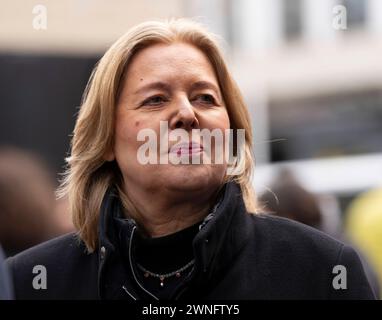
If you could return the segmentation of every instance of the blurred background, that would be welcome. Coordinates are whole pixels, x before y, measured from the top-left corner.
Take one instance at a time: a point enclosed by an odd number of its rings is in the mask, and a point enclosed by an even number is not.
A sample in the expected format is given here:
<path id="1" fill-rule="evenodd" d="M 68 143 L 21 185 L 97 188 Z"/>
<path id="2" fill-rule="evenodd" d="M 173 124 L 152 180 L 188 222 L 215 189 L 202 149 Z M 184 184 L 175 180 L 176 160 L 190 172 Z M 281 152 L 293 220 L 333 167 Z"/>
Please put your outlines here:
<path id="1" fill-rule="evenodd" d="M 286 216 L 320 229 L 358 248 L 374 288 L 378 291 L 382 276 L 382 22 L 382 0 L 139 0 L 68 0 L 64 1 L 0 0 L 0 242 L 7 253 L 11 254 L 62 233 L 72 230 L 65 200 L 55 201 L 53 192 L 69 151 L 69 143 L 82 93 L 93 67 L 108 47 L 132 26 L 145 20 L 178 17 L 191 17 L 202 22 L 224 39 L 222 44 L 229 66 L 243 93 L 251 113 L 254 129 L 256 165 L 254 183 L 265 212 Z"/>

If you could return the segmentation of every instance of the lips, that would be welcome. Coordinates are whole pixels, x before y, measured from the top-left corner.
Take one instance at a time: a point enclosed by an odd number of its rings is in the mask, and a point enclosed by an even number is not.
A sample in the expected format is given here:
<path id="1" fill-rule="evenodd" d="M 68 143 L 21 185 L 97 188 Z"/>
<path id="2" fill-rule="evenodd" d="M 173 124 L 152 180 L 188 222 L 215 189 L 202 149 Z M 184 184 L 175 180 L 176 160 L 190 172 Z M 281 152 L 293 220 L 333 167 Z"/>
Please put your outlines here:
<path id="1" fill-rule="evenodd" d="M 189 142 L 187 143 L 178 143 L 172 146 L 170 150 L 170 153 L 176 154 L 177 156 L 188 155 L 192 155 L 197 154 L 203 152 L 203 146 L 196 142 Z"/>

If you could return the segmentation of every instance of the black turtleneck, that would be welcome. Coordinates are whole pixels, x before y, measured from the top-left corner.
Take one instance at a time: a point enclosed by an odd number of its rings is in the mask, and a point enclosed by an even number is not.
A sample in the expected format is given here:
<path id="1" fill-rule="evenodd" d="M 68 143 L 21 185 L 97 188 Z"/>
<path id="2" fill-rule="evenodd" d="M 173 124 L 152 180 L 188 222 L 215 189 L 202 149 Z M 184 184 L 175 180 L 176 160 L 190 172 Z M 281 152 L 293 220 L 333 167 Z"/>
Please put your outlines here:
<path id="1" fill-rule="evenodd" d="M 179 274 L 168 277 L 163 280 L 163 287 L 161 284 L 161 280 L 157 277 L 149 275 L 138 267 L 138 264 L 145 269 L 156 274 L 168 274 L 180 269 L 185 266 L 194 259 L 193 248 L 192 243 L 195 236 L 199 231 L 199 227 L 202 221 L 191 226 L 172 234 L 166 236 L 153 238 L 147 236 L 138 230 L 134 236 L 133 242 L 134 246 L 133 251 L 135 264 L 134 269 L 140 283 L 150 292 L 160 299 L 169 299 L 177 287 L 181 284 L 184 279 L 193 269 L 193 264 Z M 116 225 L 119 230 L 119 236 L 124 261 L 128 262 L 128 249 L 123 230 L 127 220 L 119 218 L 115 218 Z"/>

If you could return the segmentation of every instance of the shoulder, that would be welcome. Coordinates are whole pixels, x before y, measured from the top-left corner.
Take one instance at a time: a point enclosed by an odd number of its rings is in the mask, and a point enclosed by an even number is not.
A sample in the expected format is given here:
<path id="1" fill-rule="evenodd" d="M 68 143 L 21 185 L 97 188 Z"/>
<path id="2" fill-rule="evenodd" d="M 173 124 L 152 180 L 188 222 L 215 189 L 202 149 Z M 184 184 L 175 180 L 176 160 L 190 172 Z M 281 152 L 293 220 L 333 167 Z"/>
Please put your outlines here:
<path id="1" fill-rule="evenodd" d="M 12 275 L 15 291 L 16 298 L 26 299 L 43 298 L 54 298 L 56 292 L 60 292 L 61 296 L 64 289 L 70 283 L 79 283 L 93 274 L 92 269 L 97 268 L 97 258 L 95 254 L 88 254 L 84 244 L 75 233 L 70 233 L 48 241 L 26 250 L 10 258 L 8 258 L 6 262 Z M 46 274 L 49 290 L 37 290 L 33 285 L 33 281 L 37 275 Z"/>
<path id="2" fill-rule="evenodd" d="M 281 279 L 280 275 L 288 274 L 289 278 L 296 279 L 295 283 L 299 283 L 300 279 L 306 279 L 304 283 L 312 283 L 312 287 L 320 288 L 319 292 L 326 292 L 326 298 L 343 299 L 373 299 L 374 297 L 367 280 L 359 256 L 353 248 L 316 229 L 289 219 L 268 215 L 251 215 L 252 224 L 254 249 L 264 263 L 263 269 L 272 274 L 275 279 Z M 345 290 L 337 290 L 333 284 L 338 273 L 346 278 L 342 284 Z"/>
<path id="3" fill-rule="evenodd" d="M 331 274 L 333 267 L 339 263 L 341 253 L 344 249 L 344 244 L 328 235 L 320 231 L 298 222 L 289 219 L 268 215 L 259 214 L 251 216 L 252 224 L 251 230 L 252 236 L 252 246 L 251 250 L 255 251 L 257 256 L 269 266 L 274 267 L 275 271 L 279 268 L 285 268 L 299 272 L 306 270 L 314 271 L 317 276 L 323 271 L 326 275 Z"/>
<path id="4" fill-rule="evenodd" d="M 0 300 L 7 300 L 12 298 L 11 285 L 10 286 L 9 276 L 4 264 L 4 257 L 2 252 L 2 248 L 0 246 Z"/>
<path id="5" fill-rule="evenodd" d="M 298 250 L 315 249 L 315 252 L 320 251 L 326 252 L 325 254 L 337 257 L 344 245 L 342 242 L 321 231 L 306 225 L 286 218 L 263 214 L 251 214 L 251 218 L 253 222 L 253 228 L 255 236 L 265 238 L 274 246 L 279 246 L 284 248 L 289 246 L 298 251 Z"/>
<path id="6" fill-rule="evenodd" d="M 40 244 L 28 249 L 8 259 L 7 262 L 12 268 L 16 267 L 21 268 L 25 265 L 29 265 L 42 264 L 49 265 L 61 260 L 64 261 L 69 258 L 71 259 L 76 256 L 81 256 L 86 253 L 86 249 L 83 243 L 75 233 L 70 233 Z"/>

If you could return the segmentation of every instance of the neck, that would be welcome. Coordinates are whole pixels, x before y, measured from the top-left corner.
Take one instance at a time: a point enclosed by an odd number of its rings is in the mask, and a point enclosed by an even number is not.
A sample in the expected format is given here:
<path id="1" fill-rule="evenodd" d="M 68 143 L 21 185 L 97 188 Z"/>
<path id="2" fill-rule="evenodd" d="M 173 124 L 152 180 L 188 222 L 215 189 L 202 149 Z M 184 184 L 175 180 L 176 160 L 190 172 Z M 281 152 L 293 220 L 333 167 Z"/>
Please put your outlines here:
<path id="1" fill-rule="evenodd" d="M 216 191 L 209 195 L 200 191 L 198 195 L 194 194 L 180 197 L 179 194 L 163 194 L 163 191 L 157 194 L 143 192 L 136 189 L 132 192 L 129 192 L 129 200 L 137 210 L 133 210 L 129 211 L 129 216 L 135 220 L 150 237 L 159 237 L 168 235 L 184 229 L 195 224 L 203 219 L 207 216 L 215 202 L 216 198 Z"/>

